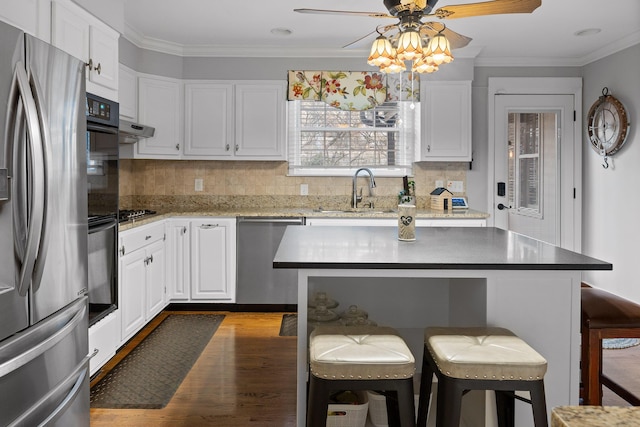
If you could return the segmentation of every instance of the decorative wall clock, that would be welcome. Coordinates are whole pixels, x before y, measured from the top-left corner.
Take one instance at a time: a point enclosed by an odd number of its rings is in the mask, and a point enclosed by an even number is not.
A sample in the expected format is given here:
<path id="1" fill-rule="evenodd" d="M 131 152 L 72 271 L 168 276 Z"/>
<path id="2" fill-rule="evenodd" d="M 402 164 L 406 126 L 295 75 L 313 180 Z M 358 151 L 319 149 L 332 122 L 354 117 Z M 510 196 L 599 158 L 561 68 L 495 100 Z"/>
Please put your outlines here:
<path id="1" fill-rule="evenodd" d="M 608 88 L 604 87 L 602 91 L 602 95 L 598 99 L 591 107 L 588 113 L 587 120 L 587 131 L 592 148 L 599 154 L 605 158 L 605 167 L 608 167 L 607 158 L 621 149 L 627 139 L 629 125 L 627 112 L 622 103 L 616 98 L 609 94 Z"/>

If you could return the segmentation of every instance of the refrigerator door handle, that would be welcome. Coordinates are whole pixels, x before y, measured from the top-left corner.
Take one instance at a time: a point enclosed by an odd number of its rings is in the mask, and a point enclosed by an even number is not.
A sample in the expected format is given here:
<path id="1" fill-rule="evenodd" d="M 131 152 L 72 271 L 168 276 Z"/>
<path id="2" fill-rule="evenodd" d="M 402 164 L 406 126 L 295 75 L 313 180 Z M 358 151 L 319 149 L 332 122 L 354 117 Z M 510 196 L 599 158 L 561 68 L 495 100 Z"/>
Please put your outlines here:
<path id="1" fill-rule="evenodd" d="M 26 245 L 23 253 L 18 255 L 22 257 L 18 285 L 18 293 L 23 296 L 27 294 L 35 267 L 35 261 L 40 243 L 44 217 L 45 180 L 44 175 L 44 157 L 38 112 L 30 87 L 23 62 L 17 62 L 10 90 L 7 126 L 6 132 L 12 134 L 14 167 L 18 167 L 17 163 L 24 158 L 19 155 L 20 145 L 15 142 L 21 132 L 16 132 L 22 125 L 17 119 L 22 118 L 23 112 L 27 127 L 30 168 L 22 177 L 28 176 L 30 180 L 31 196 L 27 203 L 30 208 L 28 213 Z M 22 231 L 20 222 L 14 219 L 14 236 L 19 236 Z M 14 203 L 14 216 L 22 217 L 20 210 L 22 203 Z M 23 194 L 17 186 L 26 184 L 13 180 L 14 193 Z M 16 244 L 16 248 L 20 248 L 21 244 Z M 21 100 L 22 109 L 18 106 Z"/>
<path id="2" fill-rule="evenodd" d="M 15 355 L 9 354 L 2 354 L 2 347 L 0 347 L 0 360 L 7 360 L 0 364 L 0 378 L 5 376 L 25 365 L 40 356 L 63 340 L 67 335 L 71 333 L 84 318 L 88 309 L 87 298 L 85 297 L 78 300 L 60 314 L 52 316 L 47 320 L 42 322 L 41 330 L 33 333 L 32 335 L 16 336 L 15 340 L 23 340 L 23 342 L 15 346 L 18 350 L 22 348 L 28 348 L 28 350 L 19 353 Z M 60 322 L 63 322 L 73 314 L 72 318 L 66 322 L 66 324 L 58 329 Z M 9 348 L 14 347 L 11 338 L 4 346 Z M 39 342 L 33 347 L 28 344 L 31 340 Z M 55 332 L 51 331 L 56 328 Z"/>
<path id="3" fill-rule="evenodd" d="M 30 425 L 46 426 L 52 424 L 72 404 L 82 389 L 83 382 L 84 382 L 88 372 L 88 365 L 90 357 L 86 356 L 69 376 L 50 391 L 29 408 L 18 418 L 13 420 L 7 427 L 14 427 Z M 39 412 L 51 400 L 59 399 L 61 394 L 73 383 L 73 385 L 68 393 L 60 403 L 44 420 L 40 421 Z"/>
<path id="4" fill-rule="evenodd" d="M 43 92 L 37 79 L 31 70 L 30 79 L 30 83 L 36 108 L 40 132 L 41 132 L 40 147 L 42 151 L 42 165 L 36 164 L 33 173 L 40 173 L 43 175 L 44 183 L 43 191 L 41 199 L 42 203 L 42 226 L 40 236 L 40 242 L 36 253 L 35 264 L 32 276 L 32 292 L 37 291 L 42 281 L 46 256 L 48 252 L 49 240 L 50 235 L 49 230 L 47 213 L 49 205 L 49 198 L 52 192 L 49 186 L 51 181 L 48 176 L 50 172 L 49 169 L 51 155 L 50 129 L 46 114 L 44 114 L 43 97 Z"/>

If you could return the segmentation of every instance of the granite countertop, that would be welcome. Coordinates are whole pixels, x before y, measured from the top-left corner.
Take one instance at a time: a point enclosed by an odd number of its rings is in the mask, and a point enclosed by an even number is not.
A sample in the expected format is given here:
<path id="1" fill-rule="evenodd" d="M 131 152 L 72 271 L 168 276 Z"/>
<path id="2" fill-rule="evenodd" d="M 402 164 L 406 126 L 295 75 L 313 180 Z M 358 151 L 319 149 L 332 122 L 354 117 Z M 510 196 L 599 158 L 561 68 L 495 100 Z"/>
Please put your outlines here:
<path id="1" fill-rule="evenodd" d="M 220 217 L 310 217 L 333 218 L 397 218 L 397 211 L 388 209 L 368 209 L 368 208 L 352 210 L 329 209 L 325 210 L 306 208 L 272 208 L 247 208 L 192 211 L 171 211 L 163 212 L 137 220 L 119 224 L 119 230 L 123 231 L 171 217 L 201 217 L 205 216 Z M 443 219 L 487 219 L 490 214 L 470 209 L 461 209 L 446 211 L 442 211 L 427 209 L 417 210 L 416 218 Z"/>
<path id="2" fill-rule="evenodd" d="M 634 427 L 640 425 L 640 407 L 580 406 L 561 406 L 553 409 L 551 419 L 551 427 Z"/>
<path id="3" fill-rule="evenodd" d="M 612 264 L 567 250 L 515 233 L 491 227 L 420 227 L 416 229 L 416 240 L 411 242 L 398 241 L 396 227 L 371 227 L 365 226 L 343 227 L 326 226 L 322 227 L 287 227 L 273 262 L 275 268 L 365 269 L 436 269 L 459 270 L 612 270 Z"/>

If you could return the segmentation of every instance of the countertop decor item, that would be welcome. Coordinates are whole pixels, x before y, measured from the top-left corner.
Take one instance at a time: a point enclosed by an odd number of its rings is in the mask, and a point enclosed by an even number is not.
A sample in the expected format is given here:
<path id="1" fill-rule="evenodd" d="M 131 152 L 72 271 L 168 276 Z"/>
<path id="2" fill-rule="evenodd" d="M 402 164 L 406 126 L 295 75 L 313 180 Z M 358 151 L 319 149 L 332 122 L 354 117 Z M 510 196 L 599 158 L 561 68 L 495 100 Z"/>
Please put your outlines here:
<path id="1" fill-rule="evenodd" d="M 401 204 L 398 207 L 398 239 L 402 241 L 415 241 L 416 239 L 415 221 L 416 207 L 415 205 Z"/>
<path id="2" fill-rule="evenodd" d="M 621 149 L 627 138 L 629 126 L 628 114 L 623 104 L 616 98 L 609 94 L 609 90 L 606 86 L 602 91 L 602 95 L 598 99 L 591 107 L 587 116 L 587 131 L 592 148 L 605 159 L 603 165 L 605 169 L 609 167 L 608 158 Z"/>

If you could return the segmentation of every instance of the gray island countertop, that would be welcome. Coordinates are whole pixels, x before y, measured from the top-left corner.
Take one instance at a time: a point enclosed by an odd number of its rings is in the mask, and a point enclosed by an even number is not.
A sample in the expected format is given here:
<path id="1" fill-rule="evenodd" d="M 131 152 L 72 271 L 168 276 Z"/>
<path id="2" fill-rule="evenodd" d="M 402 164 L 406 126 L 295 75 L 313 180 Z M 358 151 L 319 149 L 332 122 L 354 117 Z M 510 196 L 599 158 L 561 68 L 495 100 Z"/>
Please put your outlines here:
<path id="1" fill-rule="evenodd" d="M 415 242 L 405 242 L 397 240 L 397 227 L 328 227 L 288 227 L 273 261 L 274 268 L 375 269 L 430 269 L 461 270 L 612 270 L 612 264 L 567 250 L 515 233 L 491 227 L 435 227 L 417 228 Z"/>

